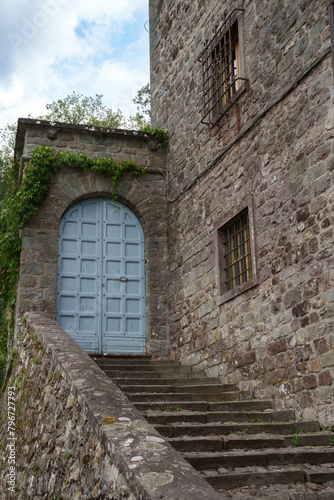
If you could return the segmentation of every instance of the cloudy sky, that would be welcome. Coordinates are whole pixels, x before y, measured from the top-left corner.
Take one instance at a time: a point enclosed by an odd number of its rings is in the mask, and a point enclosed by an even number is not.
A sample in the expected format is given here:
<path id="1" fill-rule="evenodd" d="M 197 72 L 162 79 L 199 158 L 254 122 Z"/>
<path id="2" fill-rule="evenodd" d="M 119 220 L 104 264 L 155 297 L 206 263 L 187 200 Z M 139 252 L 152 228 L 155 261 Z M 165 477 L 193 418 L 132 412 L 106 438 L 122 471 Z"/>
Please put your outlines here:
<path id="1" fill-rule="evenodd" d="M 0 0 L 0 127 L 16 122 L 19 117 L 37 116 L 46 113 L 45 104 L 64 97 L 76 90 L 87 96 L 103 95 L 103 103 L 116 111 L 119 107 L 126 116 L 135 112 L 135 106 L 132 101 L 140 87 L 149 82 L 149 36 L 144 26 L 148 19 L 148 0 Z"/>

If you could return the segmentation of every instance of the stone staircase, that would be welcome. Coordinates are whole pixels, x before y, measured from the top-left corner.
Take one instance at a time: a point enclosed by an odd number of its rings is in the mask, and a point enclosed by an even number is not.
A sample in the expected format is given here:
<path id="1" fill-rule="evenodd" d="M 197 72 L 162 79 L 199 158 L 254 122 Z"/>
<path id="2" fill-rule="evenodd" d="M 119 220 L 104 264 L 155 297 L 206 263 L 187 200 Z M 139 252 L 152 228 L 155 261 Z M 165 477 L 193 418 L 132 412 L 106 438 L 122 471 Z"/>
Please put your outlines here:
<path id="1" fill-rule="evenodd" d="M 156 361 L 147 356 L 114 356 L 92 355 L 92 359 L 121 389 L 143 415 L 195 469 L 199 470 L 210 484 L 219 491 L 262 485 L 308 483 L 320 485 L 334 480 L 334 433 L 322 429 L 318 421 L 295 422 L 293 410 L 276 411 L 270 400 L 253 400 L 249 392 L 239 391 L 236 385 L 224 384 L 217 378 L 210 378 L 185 366 L 169 361 Z"/>

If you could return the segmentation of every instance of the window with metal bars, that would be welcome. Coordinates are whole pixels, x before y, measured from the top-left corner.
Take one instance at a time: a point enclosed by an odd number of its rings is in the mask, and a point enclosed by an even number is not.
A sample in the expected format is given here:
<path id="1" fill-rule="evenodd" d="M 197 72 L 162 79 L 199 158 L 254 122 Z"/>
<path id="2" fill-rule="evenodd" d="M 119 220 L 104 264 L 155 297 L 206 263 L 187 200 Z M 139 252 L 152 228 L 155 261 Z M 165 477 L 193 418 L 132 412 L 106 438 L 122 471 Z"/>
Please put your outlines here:
<path id="1" fill-rule="evenodd" d="M 250 247 L 248 211 L 245 211 L 228 224 L 222 229 L 224 250 L 225 268 L 225 281 L 226 289 L 229 290 L 233 289 L 251 279 L 252 275 L 252 269 Z"/>
<path id="2" fill-rule="evenodd" d="M 242 37 L 242 25 L 241 16 L 244 11 L 243 9 L 235 9 L 227 19 L 224 19 L 222 25 L 214 30 L 214 35 L 211 40 L 206 42 L 205 47 L 199 59 L 202 63 L 203 75 L 203 123 L 207 123 L 214 124 L 224 114 L 240 93 L 244 90 L 246 78 L 244 76 Z"/>
<path id="3" fill-rule="evenodd" d="M 255 254 L 255 248 L 252 205 L 251 204 L 246 207 L 240 207 L 228 218 L 221 224 L 216 225 L 217 269 L 217 273 L 219 288 L 219 304 L 223 303 L 257 284 L 257 276 Z"/>

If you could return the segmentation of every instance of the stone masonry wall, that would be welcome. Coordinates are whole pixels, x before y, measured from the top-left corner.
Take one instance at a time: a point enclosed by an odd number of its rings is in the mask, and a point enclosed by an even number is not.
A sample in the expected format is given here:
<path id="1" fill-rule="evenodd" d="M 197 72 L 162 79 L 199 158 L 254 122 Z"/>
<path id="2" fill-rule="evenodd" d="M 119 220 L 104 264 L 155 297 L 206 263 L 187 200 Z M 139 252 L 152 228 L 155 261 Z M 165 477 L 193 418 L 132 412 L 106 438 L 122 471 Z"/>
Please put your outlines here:
<path id="1" fill-rule="evenodd" d="M 27 313 L 23 326 L 20 340 L 2 396 L 0 408 L 0 462 L 1 500 L 16 499 L 22 500 L 27 499 L 89 500 L 93 499 L 134 500 L 196 500 L 200 498 L 214 500 L 219 497 L 207 482 L 151 427 L 119 389 L 113 383 L 51 317 L 44 313 Z"/>
<path id="2" fill-rule="evenodd" d="M 325 0 L 310 3 L 306 0 L 219 2 L 214 0 L 178 1 L 171 2 L 150 1 L 151 37 L 151 59 L 154 124 L 168 128 L 170 136 L 168 155 L 168 291 L 170 314 L 169 332 L 173 358 L 205 370 L 208 375 L 221 375 L 226 382 L 239 383 L 240 388 L 253 390 L 259 398 L 274 398 L 277 408 L 295 408 L 297 416 L 331 423 L 334 406 L 334 305 L 333 204 L 334 196 L 333 173 L 334 134 L 333 91 L 327 4 Z M 245 66 L 248 79 L 247 89 L 215 127 L 201 124 L 201 65 L 197 60 L 206 38 L 211 39 L 213 26 L 237 6 L 244 7 Z M 243 205 L 253 206 L 254 215 L 255 252 L 258 274 L 258 285 L 225 303 L 218 300 L 217 252 L 215 242 L 217 225 L 232 215 L 235 208 Z"/>
<path id="3" fill-rule="evenodd" d="M 166 337 L 167 308 L 166 303 L 166 269 L 162 263 L 166 262 L 166 220 L 164 166 L 164 151 L 155 149 L 156 142 L 143 133 L 59 124 L 28 119 L 19 120 L 16 148 L 16 153 L 24 173 L 24 163 L 30 156 L 36 146 L 45 145 L 61 151 L 74 150 L 92 157 L 112 157 L 115 161 L 131 160 L 148 170 L 144 176 L 132 177 L 126 173 L 120 180 L 119 201 L 129 207 L 136 215 L 142 224 L 145 238 L 146 306 L 147 346 L 150 353 L 166 354 Z M 68 208 L 76 202 L 86 197 L 112 197 L 111 179 L 104 175 L 88 171 L 84 172 L 74 168 L 65 167 L 52 177 L 50 189 L 45 200 L 41 203 L 38 214 L 31 218 L 22 231 L 22 246 L 20 276 L 18 291 L 17 314 L 19 318 L 27 310 L 44 310 L 55 316 L 56 306 L 58 230 L 61 218 Z"/>
<path id="4" fill-rule="evenodd" d="M 15 360 L 15 365 L 8 386 L 14 389 L 16 399 L 15 424 L 14 431 L 17 441 L 7 441 L 8 429 L 4 411 L 6 407 L 5 400 L 1 405 L 3 409 L 1 423 L 1 491 L 0 498 L 7 500 L 9 498 L 71 498 L 79 500 L 85 498 L 106 498 L 135 498 L 129 491 L 126 485 L 126 481 L 100 443 L 81 405 L 76 401 L 61 374 L 53 365 L 50 357 L 44 353 L 40 343 L 33 335 L 26 333 L 22 338 L 19 355 Z M 15 474 L 8 475 L 10 465 L 15 467 Z"/>
<path id="5" fill-rule="evenodd" d="M 168 129 L 170 140 L 169 148 L 170 158 L 169 164 L 170 194 L 173 199 L 191 180 L 261 112 L 280 95 L 284 93 L 299 75 L 330 46 L 328 0 L 321 0 L 311 5 L 308 0 L 269 0 L 265 6 L 262 0 L 229 0 L 222 2 L 218 0 L 170 1 L 150 0 L 151 40 L 151 78 L 153 126 L 162 126 Z M 221 26 L 223 15 L 228 16 L 236 8 L 244 9 L 244 32 L 245 72 L 248 79 L 247 91 L 243 93 L 227 115 L 220 120 L 219 126 L 209 127 L 202 123 L 202 64 L 198 61 L 206 41 L 212 38 L 215 26 Z M 329 86 L 320 98 L 317 88 L 313 92 L 322 100 L 329 97 Z M 292 124 L 298 120 L 294 109 Z M 312 117 L 302 125 L 307 128 Z M 300 106 L 305 105 L 302 99 Z M 287 130 L 290 125 L 286 123 Z"/>

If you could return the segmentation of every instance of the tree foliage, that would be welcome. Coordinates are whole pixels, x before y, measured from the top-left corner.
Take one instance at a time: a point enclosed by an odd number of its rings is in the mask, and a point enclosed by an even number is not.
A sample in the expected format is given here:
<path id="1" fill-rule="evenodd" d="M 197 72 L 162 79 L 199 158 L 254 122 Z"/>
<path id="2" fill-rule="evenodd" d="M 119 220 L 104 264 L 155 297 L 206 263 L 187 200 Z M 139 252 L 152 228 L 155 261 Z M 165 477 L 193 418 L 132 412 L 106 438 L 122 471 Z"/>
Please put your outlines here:
<path id="1" fill-rule="evenodd" d="M 126 120 L 121 110 L 114 111 L 110 108 L 106 107 L 102 102 L 103 95 L 97 94 L 93 97 L 88 97 L 78 92 L 74 92 L 63 99 L 58 100 L 46 105 L 48 112 L 44 115 L 38 118 L 52 121 L 69 123 L 74 124 L 81 124 L 114 128 L 123 128 L 126 124 Z"/>
<path id="2" fill-rule="evenodd" d="M 0 129 L 0 209 L 1 207 L 1 202 L 4 198 L 9 185 L 9 171 L 11 164 L 15 144 L 16 126 L 15 124 L 11 125 L 7 124 L 3 129 Z"/>
<path id="3" fill-rule="evenodd" d="M 137 113 L 127 120 L 120 109 L 114 111 L 103 104 L 102 100 L 103 95 L 97 94 L 93 97 L 88 97 L 78 92 L 74 91 L 63 99 L 59 99 L 46 105 L 47 113 L 37 118 L 57 122 L 61 122 L 75 124 L 81 124 L 111 128 L 124 128 L 138 130 L 142 130 L 149 134 L 154 135 L 150 127 L 151 107 L 151 97 L 149 84 L 148 84 L 139 89 L 133 101 L 137 106 Z M 9 178 L 9 173 L 14 150 L 16 130 L 16 124 L 8 125 L 0 130 L 0 207 L 8 188 Z M 161 140 L 159 145 L 162 145 Z"/>
<path id="4" fill-rule="evenodd" d="M 135 116 L 130 116 L 130 122 L 131 128 L 136 129 L 142 129 L 150 125 L 151 121 L 151 96 L 150 87 L 148 83 L 138 91 L 136 97 L 132 100 L 137 106 L 137 112 Z"/>

